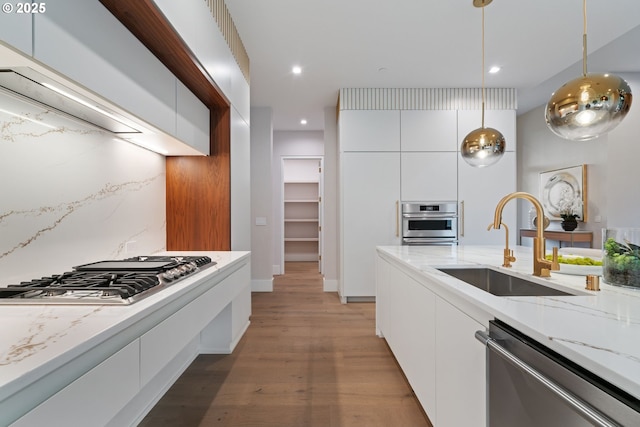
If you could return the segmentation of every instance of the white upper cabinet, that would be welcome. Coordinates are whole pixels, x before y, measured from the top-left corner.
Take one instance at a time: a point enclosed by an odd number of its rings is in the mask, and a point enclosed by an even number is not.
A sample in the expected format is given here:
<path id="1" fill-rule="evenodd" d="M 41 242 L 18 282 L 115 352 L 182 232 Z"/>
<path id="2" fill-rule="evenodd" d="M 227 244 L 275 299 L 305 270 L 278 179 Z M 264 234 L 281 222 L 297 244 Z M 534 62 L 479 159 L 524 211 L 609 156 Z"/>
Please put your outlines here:
<path id="1" fill-rule="evenodd" d="M 3 3 L 14 7 L 13 13 L 2 13 L 0 28 L 0 40 L 10 45 L 28 55 L 32 55 L 32 17 L 31 13 L 17 13 L 16 8 L 17 5 L 13 3 Z M 26 3 L 20 3 L 21 7 L 27 7 L 33 4 L 24 2 Z M 46 9 L 46 3 L 40 3 L 44 5 Z"/>
<path id="2" fill-rule="evenodd" d="M 176 136 L 200 152 L 206 154 L 210 154 L 210 113 L 209 108 L 204 105 L 183 83 L 177 80 L 177 89 L 176 110 L 177 114 L 176 131 Z"/>
<path id="3" fill-rule="evenodd" d="M 401 151 L 456 151 L 458 148 L 457 136 L 456 132 L 457 126 L 456 110 L 403 110 L 401 113 Z"/>
<path id="4" fill-rule="evenodd" d="M 400 151 L 400 111 L 396 110 L 344 110 L 340 112 L 339 137 L 339 146 L 341 152 L 357 151 L 364 152 L 395 151 Z"/>
<path id="5" fill-rule="evenodd" d="M 131 113 L 172 135 L 176 135 L 176 77 L 97 0 L 57 0 L 48 7 L 46 13 L 34 15 L 34 57 L 62 74 L 120 106 Z"/>
<path id="6" fill-rule="evenodd" d="M 503 226 L 500 230 L 487 230 L 488 224 L 493 223 L 495 208 L 502 197 L 516 190 L 516 153 L 507 151 L 498 162 L 488 167 L 478 168 L 470 166 L 460 156 L 458 170 L 458 192 L 460 205 L 459 212 L 459 244 L 505 245 L 505 231 Z M 510 245 L 516 245 L 517 229 L 517 201 L 510 201 L 503 210 L 503 221 L 509 229 L 509 235 Z"/>
<path id="7" fill-rule="evenodd" d="M 457 201 L 457 152 L 413 152 L 409 153 L 401 152 L 401 200 L 405 202 L 410 201 Z"/>
<path id="8" fill-rule="evenodd" d="M 502 133 L 505 138 L 506 144 L 506 151 L 516 151 L 516 110 L 485 110 L 485 119 L 484 121 L 485 127 L 496 129 Z M 461 142 L 464 137 L 471 131 L 481 127 L 482 123 L 482 114 L 481 110 L 458 110 L 458 138 Z M 457 148 L 459 151 L 459 143 Z"/>

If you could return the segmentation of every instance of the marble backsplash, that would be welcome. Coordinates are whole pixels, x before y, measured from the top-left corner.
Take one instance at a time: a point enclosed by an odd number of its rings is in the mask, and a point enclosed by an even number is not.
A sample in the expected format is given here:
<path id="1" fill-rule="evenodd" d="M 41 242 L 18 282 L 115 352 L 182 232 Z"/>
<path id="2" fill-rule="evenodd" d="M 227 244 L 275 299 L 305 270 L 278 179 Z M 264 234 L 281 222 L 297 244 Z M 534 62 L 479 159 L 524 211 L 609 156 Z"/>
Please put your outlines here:
<path id="1" fill-rule="evenodd" d="M 5 94 L 0 95 L 0 286 L 69 270 L 72 266 L 94 261 L 147 254 L 165 249 L 166 224 L 165 203 L 165 157 L 117 138 L 113 135 L 78 120 L 63 116 Z"/>

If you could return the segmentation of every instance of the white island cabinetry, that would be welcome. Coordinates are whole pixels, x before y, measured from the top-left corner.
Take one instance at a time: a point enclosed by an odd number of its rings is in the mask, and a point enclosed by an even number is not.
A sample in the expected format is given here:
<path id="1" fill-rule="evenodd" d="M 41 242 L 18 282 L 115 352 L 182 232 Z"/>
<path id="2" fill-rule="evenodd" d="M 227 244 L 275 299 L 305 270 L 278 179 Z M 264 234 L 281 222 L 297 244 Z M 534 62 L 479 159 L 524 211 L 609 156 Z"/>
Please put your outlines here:
<path id="1" fill-rule="evenodd" d="M 423 408 L 433 421 L 436 410 L 436 390 L 434 386 L 436 382 L 436 339 L 435 332 L 436 296 L 415 280 L 378 256 L 376 268 L 377 272 L 376 329 L 378 336 L 385 338 Z"/>
<path id="2" fill-rule="evenodd" d="M 486 379 L 485 348 L 474 337 L 476 331 L 486 329 L 486 326 L 472 318 L 450 303 L 442 298 L 437 298 L 436 304 L 435 345 L 437 403 L 436 418 L 437 427 L 484 426 L 486 417 Z"/>
<path id="3" fill-rule="evenodd" d="M 377 286 L 376 327 L 378 336 L 384 337 L 427 415 L 436 426 L 455 427 L 463 425 L 485 426 L 485 386 L 484 347 L 475 338 L 475 331 L 488 327 L 489 315 L 480 311 L 474 313 L 482 322 L 466 314 L 437 292 L 438 285 L 429 283 L 429 279 L 419 273 L 399 266 L 388 258 L 378 254 L 376 281 Z"/>
<path id="4" fill-rule="evenodd" d="M 488 245 L 449 246 L 389 246 L 377 248 L 379 270 L 377 304 L 380 308 L 376 320 L 379 335 L 386 337 L 392 319 L 414 313 L 415 323 L 426 329 L 434 328 L 435 381 L 427 386 L 434 388 L 436 399 L 435 411 L 428 410 L 430 403 L 421 402 L 435 427 L 482 426 L 486 423 L 486 347 L 474 337 L 478 330 L 486 331 L 491 320 L 499 320 L 587 371 L 586 375 L 606 381 L 630 395 L 628 401 L 640 399 L 640 327 L 635 320 L 640 309 L 640 303 L 631 290 L 601 282 L 600 291 L 586 291 L 584 276 L 561 274 L 552 270 L 550 278 L 533 277 L 533 256 L 531 247 L 513 246 L 516 260 L 510 268 L 502 267 L 502 246 Z M 536 285 L 566 291 L 567 295 L 512 295 L 496 295 L 440 271 L 441 267 L 454 268 L 487 268 L 524 279 Z M 406 288 L 412 288 L 408 281 L 399 279 L 402 273 L 422 287 L 421 292 L 435 294 L 435 323 L 426 323 L 422 314 L 418 315 L 410 308 L 414 301 L 394 302 L 394 295 L 416 299 L 414 294 L 408 295 Z M 426 334 L 411 331 L 417 338 L 410 350 L 425 353 L 419 340 Z M 407 351 L 390 339 L 389 345 L 393 353 Z M 413 387 L 417 377 L 409 370 L 404 371 Z M 432 310 L 432 304 L 424 304 L 424 310 Z M 430 353 L 424 360 L 431 364 L 432 357 Z M 434 369 L 431 365 L 424 369 Z"/>

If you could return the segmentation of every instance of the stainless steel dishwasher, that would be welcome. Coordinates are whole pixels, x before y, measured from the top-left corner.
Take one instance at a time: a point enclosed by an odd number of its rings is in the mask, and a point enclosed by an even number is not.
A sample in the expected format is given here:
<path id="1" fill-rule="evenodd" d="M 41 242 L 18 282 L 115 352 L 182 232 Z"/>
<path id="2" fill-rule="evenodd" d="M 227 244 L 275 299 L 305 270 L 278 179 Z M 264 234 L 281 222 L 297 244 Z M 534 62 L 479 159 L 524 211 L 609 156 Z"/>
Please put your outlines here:
<path id="1" fill-rule="evenodd" d="M 477 331 L 475 337 L 487 346 L 487 425 L 491 427 L 531 427 L 634 426 L 640 426 L 640 401 L 634 397 L 500 321 L 490 321 L 489 333 Z"/>

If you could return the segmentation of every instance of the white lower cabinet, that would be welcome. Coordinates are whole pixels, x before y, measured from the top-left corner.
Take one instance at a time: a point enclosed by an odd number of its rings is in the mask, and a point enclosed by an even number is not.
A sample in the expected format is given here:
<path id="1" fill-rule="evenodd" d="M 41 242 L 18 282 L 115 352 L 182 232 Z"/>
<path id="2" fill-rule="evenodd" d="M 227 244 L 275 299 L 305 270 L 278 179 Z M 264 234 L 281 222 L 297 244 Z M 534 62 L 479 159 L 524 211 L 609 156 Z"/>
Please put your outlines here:
<path id="1" fill-rule="evenodd" d="M 475 339 L 475 331 L 487 329 L 480 323 L 450 303 L 437 293 L 438 284 L 427 285 L 428 279 L 418 273 L 405 271 L 378 255 L 376 263 L 376 334 L 385 338 L 420 403 L 433 424 L 438 427 L 484 427 L 486 423 L 486 390 L 485 347 Z M 490 317 L 475 310 L 487 323 Z"/>
<path id="2" fill-rule="evenodd" d="M 55 426 L 65 427 L 78 426 L 103 426 L 139 392 L 139 340 L 136 339 L 116 353 L 41 404 L 11 425 L 12 427 Z"/>
<path id="3" fill-rule="evenodd" d="M 349 152 L 340 154 L 341 184 L 340 206 L 341 216 L 341 278 L 339 292 L 342 301 L 346 303 L 349 297 L 375 297 L 375 268 L 376 246 L 400 244 L 400 218 L 399 206 L 400 184 L 400 152 Z"/>
<path id="4" fill-rule="evenodd" d="M 441 298 L 436 298 L 435 348 L 436 354 L 435 359 L 437 368 L 435 381 L 437 392 L 435 425 L 439 427 L 453 427 L 468 426 L 481 427 L 486 425 L 486 378 L 485 351 L 486 347 L 474 338 L 476 330 L 485 330 L 484 326 Z"/>
<path id="5" fill-rule="evenodd" d="M 184 348 L 196 337 L 210 325 L 213 320 L 228 306 L 230 311 L 234 309 L 242 313 L 244 317 L 242 326 L 246 326 L 250 312 L 245 307 L 250 305 L 250 296 L 244 292 L 250 280 L 250 269 L 246 266 L 232 274 L 174 314 L 140 337 L 140 378 L 141 386 L 145 385 L 150 381 Z M 232 336 L 233 328 L 229 311 L 229 316 L 220 318 L 222 324 L 215 328 L 218 335 L 223 335 L 227 348 L 217 350 L 223 353 L 230 353 L 229 343 L 238 341 L 239 337 Z M 236 327 L 236 332 L 241 334 L 244 330 Z M 209 347 L 206 352 L 212 353 Z M 241 301 L 236 298 L 242 296 Z M 235 308 L 231 305 L 236 302 Z"/>
<path id="6" fill-rule="evenodd" d="M 248 326 L 251 312 L 250 264 L 246 262 L 227 273 L 212 277 L 193 289 L 190 296 L 183 295 L 184 305 L 180 306 L 180 299 L 176 299 L 149 312 L 149 316 L 112 339 L 117 343 L 119 336 L 131 336 L 134 340 L 57 392 L 13 423 L 10 427 L 54 426 L 67 427 L 136 425 L 153 406 L 196 356 L 203 353 L 231 353 Z M 50 382 L 69 374 L 68 369 L 63 373 L 55 372 L 38 384 L 33 385 L 35 397 L 40 391 L 38 385 L 43 383 L 47 387 L 51 387 Z M 154 325 L 145 325 L 145 320 L 151 317 L 165 318 Z M 80 366 L 89 363 L 80 356 L 70 363 Z"/>

